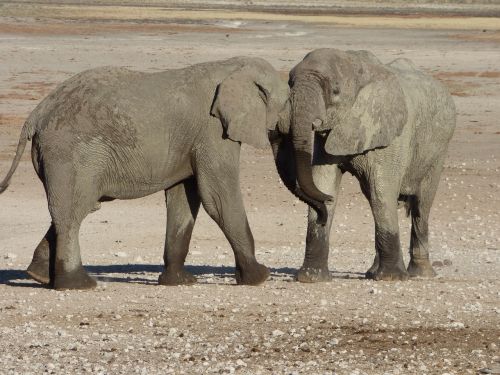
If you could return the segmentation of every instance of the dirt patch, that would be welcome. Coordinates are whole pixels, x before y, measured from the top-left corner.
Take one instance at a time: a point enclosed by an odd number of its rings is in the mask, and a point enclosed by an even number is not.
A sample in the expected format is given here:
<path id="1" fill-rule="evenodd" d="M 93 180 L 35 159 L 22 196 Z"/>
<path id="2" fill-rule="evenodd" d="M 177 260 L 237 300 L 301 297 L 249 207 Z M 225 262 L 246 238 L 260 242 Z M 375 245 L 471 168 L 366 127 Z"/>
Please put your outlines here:
<path id="1" fill-rule="evenodd" d="M 15 90 L 20 90 L 24 92 L 29 96 L 30 95 L 38 99 L 44 98 L 56 85 L 55 83 L 49 82 L 37 81 L 32 82 L 26 82 L 20 83 L 11 87 Z M 30 100 L 34 100 L 31 97 Z"/>
<path id="2" fill-rule="evenodd" d="M 500 78 L 500 72 L 498 71 L 472 72 L 474 71 L 460 71 L 456 72 L 441 72 L 434 74 L 434 77 L 438 79 L 446 79 L 456 77 L 471 77 L 494 78 Z"/>
<path id="3" fill-rule="evenodd" d="M 473 79 L 478 78 L 495 79 L 500 77 L 500 71 L 486 71 L 482 72 L 478 71 L 457 71 L 455 72 L 438 72 L 433 74 L 433 76 L 447 86 L 452 95 L 462 97 L 475 95 L 477 91 L 482 85 L 481 83 Z"/>
<path id="4" fill-rule="evenodd" d="M 21 126 L 24 122 L 26 118 L 26 117 L 13 114 L 0 114 L 0 126 Z"/>
<path id="5" fill-rule="evenodd" d="M 490 17 L 467 17 L 459 16 L 455 17 L 413 16 L 346 15 L 321 14 L 321 15 L 281 14 L 262 12 L 254 12 L 239 10 L 201 10 L 177 9 L 155 6 L 146 7 L 136 6 L 120 6 L 114 5 L 100 6 L 92 5 L 30 4 L 5 4 L 0 10 L 0 16 L 15 17 L 35 17 L 44 19 L 89 20 L 102 20 L 111 21 L 115 20 L 162 22 L 179 20 L 200 22 L 208 20 L 229 21 L 239 20 L 254 21 L 270 21 L 295 22 L 321 24 L 334 24 L 338 26 L 375 27 L 418 29 L 483 30 L 500 30 L 500 18 Z"/>
<path id="6" fill-rule="evenodd" d="M 41 96 L 37 96 L 30 94 L 32 93 L 27 93 L 9 92 L 11 93 L 4 94 L 0 94 L 0 99 L 5 100 L 28 100 L 33 101 L 41 99 Z"/>
<path id="7" fill-rule="evenodd" d="M 454 80 L 438 78 L 438 80 L 442 82 L 448 89 L 453 96 L 463 97 L 470 96 L 474 96 L 474 89 L 480 88 L 481 86 L 480 84 L 476 83 L 460 81 L 461 80 Z"/>
<path id="8" fill-rule="evenodd" d="M 228 33 L 241 32 L 246 31 L 242 29 L 219 27 L 210 25 L 196 24 L 181 24 L 171 23 L 165 24 L 143 23 L 82 23 L 77 22 L 67 23 L 56 23 L 45 22 L 34 24 L 22 24 L 6 23 L 0 24 L 0 33 L 11 34 L 17 34 L 38 35 L 42 34 L 49 35 L 90 35 L 102 33 L 129 32 L 152 33 L 171 33 L 169 34 L 182 33 L 198 32 L 207 33 Z"/>
<path id="9" fill-rule="evenodd" d="M 12 91 L 0 95 L 0 99 L 7 100 L 28 100 L 32 101 L 39 100 L 45 97 L 56 85 L 55 83 L 40 81 L 35 81 L 31 82 L 26 82 L 22 83 L 12 86 Z"/>
<path id="10" fill-rule="evenodd" d="M 21 90 L 35 93 L 41 97 L 44 97 L 57 85 L 54 83 L 42 81 L 35 81 L 33 82 L 29 82 L 21 83 L 12 87 L 13 89 L 17 90 Z"/>
<path id="11" fill-rule="evenodd" d="M 451 38 L 468 41 L 487 42 L 491 42 L 500 43 L 500 31 L 493 31 L 485 30 L 483 31 L 478 33 L 474 33 L 460 34 L 450 36 Z"/>

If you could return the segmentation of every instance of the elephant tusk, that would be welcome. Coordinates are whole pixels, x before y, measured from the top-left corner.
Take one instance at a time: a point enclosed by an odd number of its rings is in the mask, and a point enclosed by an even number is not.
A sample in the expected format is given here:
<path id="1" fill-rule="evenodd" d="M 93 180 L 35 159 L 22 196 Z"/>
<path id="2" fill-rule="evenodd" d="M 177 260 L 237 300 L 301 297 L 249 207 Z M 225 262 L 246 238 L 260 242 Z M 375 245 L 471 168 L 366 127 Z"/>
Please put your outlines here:
<path id="1" fill-rule="evenodd" d="M 318 129 L 323 123 L 323 121 L 322 120 L 318 118 L 319 119 L 314 120 L 312 123 L 312 130 L 314 131 Z"/>

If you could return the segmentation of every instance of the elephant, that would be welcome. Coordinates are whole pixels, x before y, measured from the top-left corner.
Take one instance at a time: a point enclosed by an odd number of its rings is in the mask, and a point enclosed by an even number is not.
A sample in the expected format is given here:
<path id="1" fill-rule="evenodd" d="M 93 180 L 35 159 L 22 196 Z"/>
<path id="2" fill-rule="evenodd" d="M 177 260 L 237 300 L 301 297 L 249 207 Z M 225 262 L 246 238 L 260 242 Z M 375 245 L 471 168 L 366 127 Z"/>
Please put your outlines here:
<path id="1" fill-rule="evenodd" d="M 277 167 L 288 188 L 315 204 L 309 206 L 304 263 L 297 273 L 297 279 L 302 282 L 329 281 L 331 277 L 328 266 L 330 232 L 342 176 L 347 171 L 359 180 L 362 192 L 369 202 L 375 223 L 375 259 L 365 277 L 377 280 L 406 280 L 411 276 L 432 277 L 436 274 L 429 260 L 428 221 L 430 210 L 435 196 L 449 143 L 454 131 L 456 119 L 454 102 L 446 88 L 428 75 L 418 70 L 409 59 L 399 58 L 388 64 L 383 64 L 369 51 L 343 51 L 335 49 L 318 49 L 309 53 L 290 72 L 289 128 L 288 137 L 278 137 L 274 145 Z M 400 244 L 397 208 L 403 204 L 412 220 L 409 265 L 405 268 Z"/>
<path id="2" fill-rule="evenodd" d="M 237 57 L 226 60 L 202 63 L 184 68 L 151 73 L 139 72 L 117 67 L 95 68 L 73 76 L 54 89 L 30 114 L 23 127 L 14 160 L 8 174 L 0 184 L 0 193 L 6 189 L 28 141 L 32 141 L 31 155 L 34 167 L 45 189 L 52 223 L 37 247 L 27 271 L 31 277 L 56 289 L 88 289 L 96 286 L 96 281 L 82 267 L 79 243 L 79 229 L 84 218 L 107 200 L 140 198 L 163 190 L 166 198 L 167 222 L 163 272 L 159 275 L 159 285 L 193 284 L 197 279 L 183 268 L 200 203 L 223 232 L 234 250 L 237 284 L 257 285 L 268 279 L 269 269 L 256 261 L 253 237 L 248 223 L 239 185 L 239 162 L 241 142 L 263 149 L 269 145 L 268 133 L 274 130 L 289 96 L 288 84 L 269 63 L 261 58 Z"/>

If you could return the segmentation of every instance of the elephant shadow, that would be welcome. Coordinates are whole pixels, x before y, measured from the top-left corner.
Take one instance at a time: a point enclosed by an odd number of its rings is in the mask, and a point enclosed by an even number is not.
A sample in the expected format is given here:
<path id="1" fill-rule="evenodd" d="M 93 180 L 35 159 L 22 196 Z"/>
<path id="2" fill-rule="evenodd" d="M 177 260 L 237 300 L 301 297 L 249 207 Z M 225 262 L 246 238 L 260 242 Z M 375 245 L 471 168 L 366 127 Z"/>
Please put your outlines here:
<path id="1" fill-rule="evenodd" d="M 121 282 L 145 284 L 157 284 L 157 277 L 151 277 L 151 274 L 160 274 L 163 269 L 163 265 L 139 264 L 115 264 L 111 265 L 89 265 L 84 267 L 88 272 L 99 281 L 106 282 Z M 207 278 L 213 278 L 222 279 L 227 278 L 234 279 L 235 267 L 227 266 L 193 265 L 187 265 L 186 270 L 200 279 Z M 9 269 L 7 270 L 0 270 L 0 284 L 25 287 L 43 287 L 43 285 L 36 282 L 31 279 L 23 269 Z M 288 267 L 281 267 L 279 268 L 270 268 L 271 273 L 271 277 L 281 279 L 286 282 L 294 281 L 297 269 Z M 360 279 L 364 278 L 364 273 L 351 272 L 333 271 L 331 274 L 333 279 Z"/>

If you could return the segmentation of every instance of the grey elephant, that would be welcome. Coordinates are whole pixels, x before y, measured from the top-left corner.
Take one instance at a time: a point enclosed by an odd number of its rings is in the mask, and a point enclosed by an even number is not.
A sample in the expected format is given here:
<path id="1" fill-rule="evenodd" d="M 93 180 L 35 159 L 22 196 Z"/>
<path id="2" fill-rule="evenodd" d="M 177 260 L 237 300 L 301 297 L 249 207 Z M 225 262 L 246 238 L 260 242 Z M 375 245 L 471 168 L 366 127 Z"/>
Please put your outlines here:
<path id="1" fill-rule="evenodd" d="M 254 242 L 248 223 L 239 186 L 239 158 L 241 141 L 260 148 L 269 145 L 268 130 L 274 130 L 289 93 L 288 85 L 264 59 L 240 57 L 154 73 L 143 73 L 120 68 L 104 67 L 83 72 L 62 83 L 35 108 L 24 125 L 13 164 L 4 181 L 0 182 L 0 193 L 6 189 L 28 140 L 32 140 L 32 159 L 35 170 L 45 187 L 52 224 L 36 249 L 28 272 L 34 279 L 51 285 L 54 289 L 82 289 L 95 287 L 96 283 L 82 267 L 78 237 L 82 220 L 105 200 L 138 198 L 163 190 L 166 196 L 167 224 L 164 259 L 166 267 L 158 279 L 161 285 L 191 284 L 197 279 L 183 268 L 200 203 L 220 227 L 229 241 L 235 254 L 237 283 L 255 285 L 266 281 L 269 270 L 257 262 L 254 253 Z"/>
<path id="2" fill-rule="evenodd" d="M 455 106 L 449 92 L 437 81 L 416 69 L 408 59 L 398 59 L 384 66 L 372 53 L 365 51 L 342 51 L 334 49 L 319 49 L 308 54 L 290 73 L 290 135 L 288 139 L 278 138 L 275 147 L 278 170 L 289 188 L 314 203 L 309 210 L 304 264 L 297 274 L 298 280 L 304 282 L 326 281 L 331 277 L 328 269 L 329 235 L 342 176 L 347 171 L 359 180 L 362 191 L 370 203 L 375 223 L 375 261 L 365 276 L 378 280 L 404 280 L 411 276 L 435 276 L 429 259 L 428 228 L 429 214 L 438 185 L 448 145 L 455 127 Z M 400 244 L 397 209 L 398 201 L 405 204 L 412 221 L 409 266 L 405 268 Z M 314 130 L 313 156 L 311 154 L 311 130 Z M 293 157 L 294 163 L 285 163 Z"/>

